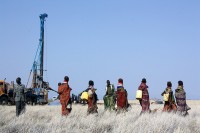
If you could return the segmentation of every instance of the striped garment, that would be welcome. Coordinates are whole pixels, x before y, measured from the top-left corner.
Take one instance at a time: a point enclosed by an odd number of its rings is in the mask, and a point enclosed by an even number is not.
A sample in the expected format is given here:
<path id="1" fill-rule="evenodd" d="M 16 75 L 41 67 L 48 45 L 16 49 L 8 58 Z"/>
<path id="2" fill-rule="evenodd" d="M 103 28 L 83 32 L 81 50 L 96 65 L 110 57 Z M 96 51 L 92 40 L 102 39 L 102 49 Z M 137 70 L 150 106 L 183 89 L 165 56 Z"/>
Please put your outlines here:
<path id="1" fill-rule="evenodd" d="M 148 88 L 147 90 L 148 86 L 144 83 L 141 83 L 141 84 L 138 89 L 138 90 L 142 90 L 142 99 L 140 101 L 141 107 L 142 105 L 142 109 L 141 113 L 148 112 L 150 112 L 150 104 L 149 97 Z"/>
<path id="2" fill-rule="evenodd" d="M 175 94 L 177 105 L 177 111 L 182 111 L 180 112 L 185 111 L 186 111 L 186 106 L 187 108 L 186 101 L 186 94 L 182 86 L 180 86 L 175 90 Z"/>
<path id="3" fill-rule="evenodd" d="M 95 90 L 93 86 L 89 86 L 88 90 L 87 88 L 88 92 L 88 106 L 87 113 L 90 114 L 94 113 L 98 113 L 97 108 L 98 110 L 97 103 L 98 98 L 96 92 L 95 94 Z"/>

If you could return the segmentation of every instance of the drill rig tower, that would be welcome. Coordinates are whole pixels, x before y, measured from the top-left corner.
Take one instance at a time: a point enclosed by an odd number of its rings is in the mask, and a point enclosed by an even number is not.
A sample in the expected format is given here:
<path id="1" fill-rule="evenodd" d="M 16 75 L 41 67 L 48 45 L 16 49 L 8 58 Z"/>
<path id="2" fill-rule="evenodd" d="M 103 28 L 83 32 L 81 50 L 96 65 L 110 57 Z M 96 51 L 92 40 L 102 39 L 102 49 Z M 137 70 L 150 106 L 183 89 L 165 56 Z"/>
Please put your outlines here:
<path id="1" fill-rule="evenodd" d="M 47 90 L 49 86 L 47 81 L 46 83 L 44 80 L 43 72 L 44 72 L 44 39 L 44 28 L 45 18 L 49 17 L 48 16 L 46 13 L 39 15 L 40 19 L 40 35 L 39 44 L 35 57 L 32 68 L 31 72 L 33 72 L 32 74 L 33 78 L 32 79 L 31 88 L 34 93 L 37 97 L 37 103 L 41 104 L 45 104 L 48 103 L 48 92 Z"/>
<path id="2" fill-rule="evenodd" d="M 35 57 L 33 65 L 33 74 L 32 87 L 35 88 L 43 88 L 44 86 L 44 81 L 43 77 L 44 65 L 43 67 L 44 61 L 44 26 L 45 18 L 49 16 L 45 13 L 46 14 L 41 14 L 40 17 L 40 32 L 39 47 L 38 49 L 40 50 L 39 53 L 38 57 L 39 57 L 38 61 L 36 61 L 36 57 Z M 37 57 L 37 52 L 36 55 Z M 38 71 L 39 69 L 39 73 Z"/>

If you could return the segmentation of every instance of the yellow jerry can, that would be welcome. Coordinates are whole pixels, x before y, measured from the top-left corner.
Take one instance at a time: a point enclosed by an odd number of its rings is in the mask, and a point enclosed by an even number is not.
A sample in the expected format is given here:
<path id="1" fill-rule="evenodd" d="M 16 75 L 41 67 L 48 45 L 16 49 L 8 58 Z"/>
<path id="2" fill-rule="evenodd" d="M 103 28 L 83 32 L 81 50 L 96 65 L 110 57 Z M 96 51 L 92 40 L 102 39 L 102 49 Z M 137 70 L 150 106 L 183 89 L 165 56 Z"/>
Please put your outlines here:
<path id="1" fill-rule="evenodd" d="M 142 91 L 141 90 L 137 90 L 136 93 L 136 99 L 138 100 L 142 99 Z"/>
<path id="2" fill-rule="evenodd" d="M 85 99 L 88 100 L 88 92 L 83 92 L 81 96 L 81 99 Z"/>
<path id="3" fill-rule="evenodd" d="M 165 94 L 163 96 L 163 101 L 168 101 L 169 97 L 169 93 Z"/>

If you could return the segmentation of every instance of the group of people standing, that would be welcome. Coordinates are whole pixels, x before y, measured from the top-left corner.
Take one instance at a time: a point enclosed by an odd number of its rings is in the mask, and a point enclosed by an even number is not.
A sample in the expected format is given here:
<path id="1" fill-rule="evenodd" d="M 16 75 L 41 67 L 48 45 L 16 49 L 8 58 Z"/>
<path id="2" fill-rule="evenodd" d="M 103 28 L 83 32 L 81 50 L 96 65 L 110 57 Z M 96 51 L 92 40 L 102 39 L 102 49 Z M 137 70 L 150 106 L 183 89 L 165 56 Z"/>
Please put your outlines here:
<path id="1" fill-rule="evenodd" d="M 192 109 L 187 105 L 186 100 L 186 93 L 184 89 L 183 82 L 184 81 L 178 81 L 178 86 L 176 90 L 175 88 L 175 99 L 174 96 L 172 89 L 172 84 L 171 82 L 167 82 L 167 87 L 161 95 L 165 97 L 166 95 L 167 99 L 165 100 L 164 107 L 163 111 L 170 112 L 172 111 L 184 116 L 188 115 L 188 110 Z"/>
<path id="2" fill-rule="evenodd" d="M 186 93 L 183 87 L 183 83 L 182 81 L 178 81 L 178 86 L 176 90 L 175 91 L 175 99 L 172 89 L 172 84 L 171 82 L 167 82 L 167 86 L 163 93 L 160 95 L 165 96 L 163 112 L 170 112 L 172 111 L 182 115 L 185 116 L 188 114 L 188 110 L 192 109 L 186 104 Z M 104 106 L 106 110 L 109 109 L 109 110 L 114 109 L 118 111 L 123 110 L 123 111 L 127 111 L 127 109 L 130 105 L 129 103 L 128 105 L 127 95 L 128 97 L 127 91 L 124 89 L 123 84 L 123 79 L 120 78 L 118 81 L 117 89 L 115 93 L 114 89 L 114 85 L 110 85 L 110 81 L 109 80 L 107 81 L 106 94 L 104 97 Z M 145 113 L 149 113 L 151 112 L 150 107 L 150 101 L 148 89 L 147 82 L 145 78 L 143 78 L 140 85 L 139 84 L 138 90 L 140 90 L 142 91 L 142 95 L 141 99 L 138 99 L 140 104 L 142 108 L 141 114 Z M 114 108 L 115 103 L 117 103 L 117 108 Z"/>
<path id="3" fill-rule="evenodd" d="M 105 89 L 106 93 L 103 98 L 104 102 L 104 109 L 107 110 L 114 110 L 118 112 L 122 112 L 127 111 L 130 106 L 128 102 L 128 94 L 123 84 L 123 79 L 119 77 L 116 91 L 113 83 L 112 85 L 108 79 L 106 82 L 107 84 Z M 175 91 L 175 99 L 172 89 L 172 84 L 171 82 L 167 82 L 167 86 L 163 93 L 160 95 L 165 96 L 167 96 L 167 100 L 165 100 L 163 111 L 168 112 L 174 111 L 184 116 L 188 114 L 188 110 L 190 109 L 186 103 L 186 94 L 183 88 L 183 83 L 182 81 L 178 81 L 178 87 Z M 59 86 L 58 91 L 61 97 L 60 101 L 62 106 L 62 115 L 68 115 L 71 110 L 67 109 L 67 105 L 69 104 L 70 98 L 70 93 L 71 89 L 68 84 L 69 78 L 65 75 L 63 85 Z M 142 90 L 142 98 L 138 100 L 142 108 L 141 114 L 145 113 L 149 113 L 151 112 L 150 105 L 150 101 L 148 89 L 147 82 L 145 78 L 143 78 L 140 85 L 139 84 L 138 90 Z M 98 113 L 97 100 L 98 100 L 96 92 L 95 93 L 96 89 L 94 87 L 94 83 L 91 79 L 86 90 L 88 94 L 88 106 L 87 113 L 89 114 L 94 113 Z M 64 88 L 65 85 L 65 91 L 67 92 L 63 93 L 64 89 Z"/>
<path id="4" fill-rule="evenodd" d="M 106 91 L 106 93 L 103 99 L 104 101 L 104 106 L 105 110 L 116 110 L 118 112 L 127 111 L 127 110 L 130 105 L 128 102 L 128 94 L 125 88 L 124 89 L 123 80 L 124 79 L 120 78 L 118 80 L 117 88 L 115 92 L 115 88 L 113 84 L 112 83 L 111 85 L 109 80 L 107 80 Z M 116 108 L 115 106 L 116 104 Z"/>
<path id="5" fill-rule="evenodd" d="M 69 81 L 69 77 L 67 76 L 64 77 L 64 82 L 60 84 L 59 83 L 58 91 L 60 99 L 60 101 L 62 108 L 62 114 L 63 116 L 67 115 L 71 112 L 72 108 L 71 98 L 70 97 L 70 93 L 72 89 L 70 88 L 68 83 Z M 91 79 L 88 84 L 88 88 L 86 90 L 88 94 L 88 111 L 87 109 L 88 114 L 94 113 L 98 113 L 97 108 L 98 110 L 97 104 L 98 98 L 96 92 L 95 93 L 96 89 L 94 87 L 94 83 Z"/>
<path id="6" fill-rule="evenodd" d="M 104 101 L 104 106 L 105 110 L 116 110 L 117 112 L 121 112 L 126 111 L 131 106 L 128 102 L 128 94 L 123 84 L 123 79 L 119 77 L 117 87 L 116 91 L 115 88 L 113 84 L 112 85 L 108 79 L 106 82 L 107 84 L 105 89 L 106 93 L 103 99 Z M 161 95 L 165 97 L 165 101 L 163 111 L 168 112 L 174 111 L 175 112 L 184 116 L 186 116 L 191 108 L 186 104 L 186 93 L 184 89 L 183 83 L 182 81 L 178 81 L 178 86 L 176 90 L 175 91 L 175 99 L 172 89 L 172 84 L 171 82 L 167 82 L 167 86 L 163 93 Z M 65 116 L 69 114 L 70 113 L 72 109 L 72 105 L 70 95 L 71 90 L 72 90 L 69 85 L 69 77 L 65 75 L 63 83 L 59 84 L 58 91 L 60 99 L 60 101 L 62 109 L 62 115 Z M 18 116 L 25 111 L 25 94 L 24 96 L 25 87 L 21 82 L 21 78 L 18 77 L 16 80 L 16 84 L 14 88 L 14 94 L 16 106 L 16 115 Z M 142 90 L 142 96 L 140 100 L 139 98 L 139 102 L 142 108 L 141 114 L 145 113 L 149 113 L 151 112 L 150 107 L 150 101 L 148 89 L 147 82 L 145 78 L 143 78 L 140 85 L 139 84 L 138 90 Z M 98 109 L 97 104 L 98 98 L 96 93 L 96 89 L 94 87 L 94 83 L 91 79 L 88 84 L 88 88 L 86 89 L 88 94 L 88 106 L 87 113 L 89 114 L 94 113 L 98 113 Z"/>

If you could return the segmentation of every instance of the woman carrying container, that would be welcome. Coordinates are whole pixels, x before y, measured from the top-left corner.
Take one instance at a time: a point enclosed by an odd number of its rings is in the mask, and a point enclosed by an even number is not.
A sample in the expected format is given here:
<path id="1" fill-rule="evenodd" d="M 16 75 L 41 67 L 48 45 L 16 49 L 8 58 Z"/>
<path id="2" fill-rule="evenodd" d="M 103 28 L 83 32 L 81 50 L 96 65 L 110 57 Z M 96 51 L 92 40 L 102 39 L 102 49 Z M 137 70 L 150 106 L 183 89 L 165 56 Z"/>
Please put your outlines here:
<path id="1" fill-rule="evenodd" d="M 141 107 L 142 105 L 142 110 L 140 114 L 146 113 L 150 113 L 151 112 L 150 107 L 149 94 L 148 90 L 148 86 L 146 84 L 146 80 L 147 79 L 143 78 L 139 87 L 138 86 L 138 90 L 141 90 L 142 92 L 142 97 L 143 98 L 139 99 Z"/>
<path id="2" fill-rule="evenodd" d="M 87 114 L 89 114 L 98 113 L 97 108 L 98 110 L 97 104 L 98 98 L 96 92 L 94 91 L 98 90 L 94 88 L 94 83 L 91 79 L 89 82 L 89 86 L 87 90 L 88 90 L 88 107 Z"/>
<path id="3" fill-rule="evenodd" d="M 172 83 L 171 82 L 167 82 L 167 87 L 163 93 L 161 94 L 163 97 L 164 103 L 165 101 L 163 111 L 166 112 L 176 111 L 177 109 L 175 102 L 175 101 L 172 89 L 171 90 L 172 86 Z"/>

